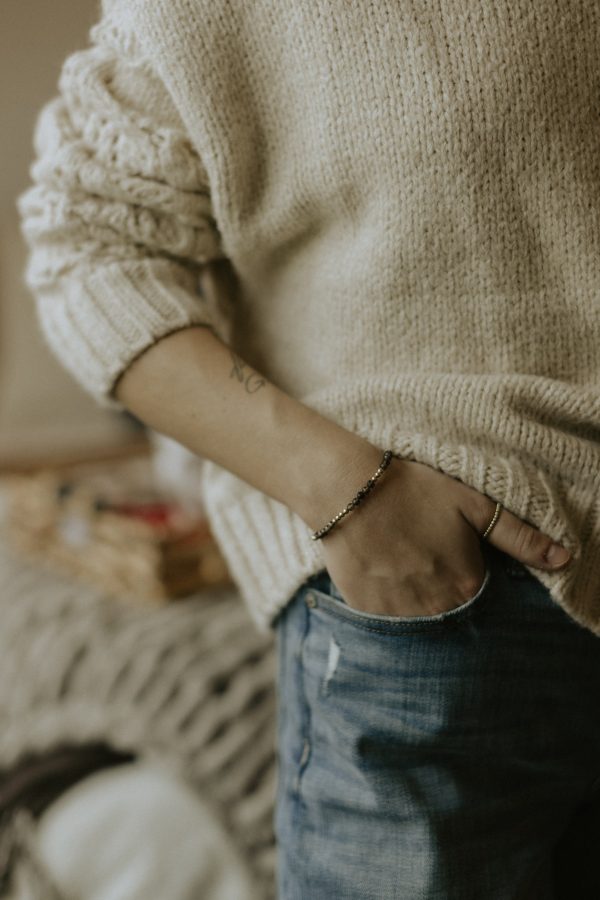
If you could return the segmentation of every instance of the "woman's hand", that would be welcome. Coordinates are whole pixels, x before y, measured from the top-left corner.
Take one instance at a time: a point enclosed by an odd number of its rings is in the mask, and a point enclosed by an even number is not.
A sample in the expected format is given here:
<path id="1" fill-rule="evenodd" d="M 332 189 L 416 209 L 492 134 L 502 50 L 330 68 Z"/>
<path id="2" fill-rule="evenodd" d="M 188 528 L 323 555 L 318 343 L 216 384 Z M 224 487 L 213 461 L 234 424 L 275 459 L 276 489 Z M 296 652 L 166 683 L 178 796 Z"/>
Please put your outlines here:
<path id="1" fill-rule="evenodd" d="M 485 567 L 481 546 L 481 536 L 492 519 L 496 505 L 493 500 L 459 481 L 422 463 L 395 458 L 371 493 L 362 504 L 321 540 L 327 569 L 349 606 L 369 613 L 402 616 L 434 615 L 460 605 L 477 593 L 483 582 Z M 525 564 L 550 570 L 562 567 L 570 558 L 546 559 L 553 540 L 503 508 L 497 521 L 486 540 Z"/>

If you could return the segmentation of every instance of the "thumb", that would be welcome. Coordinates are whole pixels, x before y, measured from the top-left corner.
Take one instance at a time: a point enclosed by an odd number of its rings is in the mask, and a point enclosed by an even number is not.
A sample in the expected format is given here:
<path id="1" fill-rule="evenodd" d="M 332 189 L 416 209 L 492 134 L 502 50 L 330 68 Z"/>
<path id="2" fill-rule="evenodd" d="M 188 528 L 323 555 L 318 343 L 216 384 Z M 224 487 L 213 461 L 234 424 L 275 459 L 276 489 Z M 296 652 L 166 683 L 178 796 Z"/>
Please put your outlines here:
<path id="1" fill-rule="evenodd" d="M 564 567 L 571 559 L 570 551 L 536 528 L 501 506 L 499 516 L 485 539 L 490 543 L 526 565 L 552 571 Z M 482 535 L 490 524 L 496 510 L 496 502 L 485 495 L 479 495 L 482 500 L 474 516 L 478 521 L 470 521 Z"/>

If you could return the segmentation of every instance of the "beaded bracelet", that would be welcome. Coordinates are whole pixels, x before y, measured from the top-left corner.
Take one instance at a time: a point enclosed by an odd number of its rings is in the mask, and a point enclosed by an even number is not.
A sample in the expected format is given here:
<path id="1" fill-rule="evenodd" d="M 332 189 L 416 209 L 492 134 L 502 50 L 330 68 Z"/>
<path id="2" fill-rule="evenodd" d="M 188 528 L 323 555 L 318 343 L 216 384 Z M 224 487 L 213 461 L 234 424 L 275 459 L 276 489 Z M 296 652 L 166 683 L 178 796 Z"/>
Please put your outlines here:
<path id="1" fill-rule="evenodd" d="M 322 538 L 343 518 L 353 509 L 360 504 L 371 491 L 376 483 L 390 463 L 394 455 L 391 450 L 386 450 L 379 466 L 375 473 L 357 493 L 353 499 L 335 516 L 324 526 L 319 530 L 314 532 L 311 536 L 311 540 L 317 540 Z"/>

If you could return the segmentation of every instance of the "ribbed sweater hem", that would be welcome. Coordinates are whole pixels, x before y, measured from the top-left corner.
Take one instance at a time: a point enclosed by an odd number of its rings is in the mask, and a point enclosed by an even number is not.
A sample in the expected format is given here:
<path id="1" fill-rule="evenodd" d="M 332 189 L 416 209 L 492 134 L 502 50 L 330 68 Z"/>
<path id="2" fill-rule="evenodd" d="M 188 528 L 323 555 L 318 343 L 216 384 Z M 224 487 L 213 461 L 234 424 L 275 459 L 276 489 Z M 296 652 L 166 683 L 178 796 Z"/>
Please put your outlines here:
<path id="1" fill-rule="evenodd" d="M 518 459 L 488 458 L 476 447 L 446 445 L 426 435 L 400 436 L 392 443 L 378 441 L 376 435 L 371 437 L 374 443 L 388 447 L 403 457 L 425 463 L 450 475 L 501 503 L 505 508 L 562 544 L 572 552 L 573 558 L 565 569 L 554 573 L 528 566 L 529 571 L 549 589 L 552 599 L 580 624 L 600 635 L 600 497 L 598 493 L 567 481 L 550 480 L 546 474 Z M 259 629 L 266 630 L 274 626 L 279 613 L 306 579 L 325 567 L 320 542 L 311 541 L 309 527 L 287 507 L 245 484 L 221 468 L 208 462 L 204 475 L 206 505 L 213 532 L 230 567 L 232 575 Z"/>

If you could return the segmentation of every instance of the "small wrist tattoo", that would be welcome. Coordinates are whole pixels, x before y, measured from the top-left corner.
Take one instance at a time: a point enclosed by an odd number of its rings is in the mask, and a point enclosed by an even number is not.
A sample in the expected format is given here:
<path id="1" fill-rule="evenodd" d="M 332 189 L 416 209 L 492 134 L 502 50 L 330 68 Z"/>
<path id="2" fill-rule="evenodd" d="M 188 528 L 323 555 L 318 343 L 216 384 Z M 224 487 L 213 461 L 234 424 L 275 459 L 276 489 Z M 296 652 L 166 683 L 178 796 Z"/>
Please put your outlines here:
<path id="1" fill-rule="evenodd" d="M 247 393 L 255 393 L 259 390 L 266 384 L 266 380 L 262 378 L 245 362 L 236 354 L 232 350 L 230 353 L 233 364 L 230 374 L 230 378 L 235 378 L 239 383 L 243 385 Z"/>

